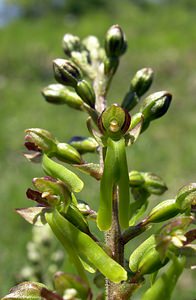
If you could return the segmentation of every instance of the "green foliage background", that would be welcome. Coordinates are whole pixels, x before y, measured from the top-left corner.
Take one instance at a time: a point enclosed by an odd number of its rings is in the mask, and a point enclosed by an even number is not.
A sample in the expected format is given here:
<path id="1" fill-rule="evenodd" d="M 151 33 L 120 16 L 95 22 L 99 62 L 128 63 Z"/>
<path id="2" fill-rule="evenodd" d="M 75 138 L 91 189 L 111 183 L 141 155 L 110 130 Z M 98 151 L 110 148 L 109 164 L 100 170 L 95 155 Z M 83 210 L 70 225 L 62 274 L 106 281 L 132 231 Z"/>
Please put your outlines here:
<path id="1" fill-rule="evenodd" d="M 68 32 L 84 37 L 90 34 L 96 35 L 102 40 L 107 29 L 113 24 L 118 23 L 125 31 L 129 46 L 127 53 L 123 56 L 119 70 L 114 80 L 108 98 L 109 102 L 120 102 L 128 88 L 130 79 L 139 68 L 150 66 L 155 70 L 155 80 L 150 92 L 161 90 L 169 90 L 173 95 L 173 102 L 166 116 L 152 124 L 133 148 L 128 149 L 128 153 L 130 170 L 135 169 L 155 172 L 164 178 L 169 189 L 162 199 L 168 199 L 175 195 L 179 187 L 185 184 L 196 180 L 196 141 L 195 137 L 196 127 L 196 104 L 195 100 L 196 88 L 196 27 L 195 23 L 196 7 L 193 1 L 173 1 L 160 5 L 137 5 L 130 1 L 123 0 L 107 3 L 107 7 L 92 9 L 87 11 L 87 7 L 82 10 L 82 14 L 70 14 L 63 10 L 54 14 L 50 10 L 39 18 L 25 17 L 0 29 L 0 162 L 1 172 L 0 189 L 1 193 L 0 208 L 0 296 L 5 295 L 14 283 L 14 277 L 24 264 L 25 246 L 31 235 L 31 227 L 14 212 L 15 207 L 28 207 L 31 203 L 25 198 L 25 191 L 31 184 L 32 177 L 43 176 L 40 166 L 28 163 L 22 155 L 24 151 L 23 145 L 24 129 L 32 127 L 38 127 L 47 129 L 56 135 L 61 141 L 67 141 L 72 135 L 88 135 L 87 130 L 84 125 L 86 116 L 82 113 L 73 111 L 67 107 L 57 107 L 45 103 L 40 93 L 40 89 L 54 81 L 52 71 L 52 60 L 58 57 L 64 57 L 61 47 L 61 40 L 64 34 Z M 194 300 L 192 272 L 186 271 L 180 282 L 177 295 L 179 300 Z M 94 186 L 94 181 L 84 176 L 87 186 L 81 194 L 82 199 L 90 200 L 93 207 L 97 208 L 98 196 L 98 185 Z M 153 198 L 151 203 L 156 203 L 157 199 Z M 89 155 L 88 160 L 95 158 Z"/>

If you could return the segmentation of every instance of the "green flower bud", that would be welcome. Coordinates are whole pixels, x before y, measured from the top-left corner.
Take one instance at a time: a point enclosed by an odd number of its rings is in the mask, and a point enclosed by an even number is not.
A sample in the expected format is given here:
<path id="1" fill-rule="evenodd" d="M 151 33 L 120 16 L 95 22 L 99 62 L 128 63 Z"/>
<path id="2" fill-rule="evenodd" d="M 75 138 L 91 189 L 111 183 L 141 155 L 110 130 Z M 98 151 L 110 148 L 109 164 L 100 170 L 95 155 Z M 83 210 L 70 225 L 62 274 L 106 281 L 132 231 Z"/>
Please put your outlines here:
<path id="1" fill-rule="evenodd" d="M 80 154 L 75 148 L 70 145 L 66 143 L 57 143 L 57 147 L 56 150 L 55 155 L 59 160 L 67 162 L 73 164 L 80 164 L 82 163 L 82 159 Z"/>
<path id="2" fill-rule="evenodd" d="M 82 80 L 82 75 L 80 70 L 75 64 L 68 60 L 60 59 L 58 58 L 53 61 L 54 75 L 56 80 L 60 83 L 64 85 L 75 87 L 77 86 L 78 81 Z"/>
<path id="3" fill-rule="evenodd" d="M 169 107 L 171 102 L 172 96 L 171 94 L 165 91 L 160 91 L 162 92 L 157 92 L 153 94 L 152 94 L 145 99 L 140 109 L 140 112 L 143 114 L 144 118 L 144 123 L 148 123 L 155 119 L 159 118 L 164 115 L 167 111 Z"/>
<path id="4" fill-rule="evenodd" d="M 144 173 L 143 172 L 141 173 L 144 179 L 145 183 L 145 187 L 148 191 L 148 192 L 152 194 L 159 195 L 163 194 L 167 189 L 167 187 L 162 178 L 155 174 L 150 172 Z"/>
<path id="5" fill-rule="evenodd" d="M 147 218 L 147 223 L 155 223 L 164 221 L 169 219 L 177 215 L 180 211 L 176 204 L 176 200 L 174 199 L 170 199 L 160 203 L 152 209 Z"/>
<path id="6" fill-rule="evenodd" d="M 97 61 L 99 59 L 100 53 L 100 44 L 98 38 L 95 36 L 89 36 L 85 38 L 82 42 L 86 49 L 89 51 L 90 55 L 90 59 L 93 61 Z"/>
<path id="7" fill-rule="evenodd" d="M 51 84 L 43 89 L 42 91 L 42 95 L 43 95 L 47 102 L 55 104 L 66 104 L 71 107 L 77 109 L 81 110 L 83 103 L 82 99 L 78 96 L 76 92 L 71 91 L 67 88 L 64 86 L 60 84 Z"/>
<path id="8" fill-rule="evenodd" d="M 176 202 L 177 206 L 182 212 L 188 210 L 190 210 L 192 205 L 194 207 L 196 204 L 196 183 L 191 183 L 187 185 L 186 185 L 179 190 L 176 197 Z"/>
<path id="9" fill-rule="evenodd" d="M 67 56 L 71 57 L 71 52 L 74 51 L 79 51 L 79 53 L 82 49 L 82 45 L 79 37 L 75 36 L 71 34 L 65 34 L 63 38 L 62 45 L 64 52 Z"/>
<path id="10" fill-rule="evenodd" d="M 37 147 L 43 151 L 47 153 L 53 153 L 56 149 L 56 140 L 52 134 L 48 131 L 44 129 L 36 128 L 31 128 L 24 131 L 27 133 L 25 137 L 25 140 L 28 142 L 33 144 Z"/>
<path id="11" fill-rule="evenodd" d="M 127 44 L 125 35 L 119 25 L 113 25 L 113 26 L 109 28 L 108 32 L 106 33 L 105 46 L 105 50 L 108 57 L 118 57 L 124 54 L 127 48 Z"/>
<path id="12" fill-rule="evenodd" d="M 102 112 L 101 116 L 99 117 L 98 124 L 100 131 L 113 139 L 117 139 L 117 140 L 123 136 L 127 131 L 130 125 L 131 119 L 130 114 L 118 105 L 117 104 L 113 104 Z"/>
<path id="13" fill-rule="evenodd" d="M 74 136 L 69 142 L 69 144 L 75 148 L 80 154 L 91 152 L 95 152 L 99 146 L 97 142 L 94 138 L 90 137 L 86 138 L 87 137 Z"/>
<path id="14" fill-rule="evenodd" d="M 140 97 L 146 93 L 150 87 L 152 83 L 153 79 L 153 70 L 150 68 L 144 68 L 140 70 L 136 72 L 136 73 L 132 80 L 131 79 L 130 91 L 135 92 L 136 92 L 137 96 Z"/>
<path id="15" fill-rule="evenodd" d="M 75 87 L 77 94 L 81 97 L 83 101 L 89 105 L 90 107 L 94 108 L 95 104 L 95 95 L 94 90 L 90 84 L 85 80 L 80 80 L 79 82 L 78 80 L 76 87 Z"/>
<path id="16" fill-rule="evenodd" d="M 152 235 L 148 238 L 135 249 L 132 253 L 129 259 L 129 267 L 132 272 L 136 273 L 138 271 L 138 267 L 140 262 L 144 256 L 147 251 L 153 247 L 155 247 L 156 243 L 155 237 L 156 236 Z"/>
<path id="17" fill-rule="evenodd" d="M 130 268 L 132 272 L 139 272 L 143 275 L 152 273 L 158 270 L 167 263 L 168 259 L 166 258 L 162 261 L 159 254 L 158 250 L 156 250 L 156 242 L 155 235 L 152 235 L 147 239 L 134 250 L 129 259 L 129 268 Z"/>
<path id="18" fill-rule="evenodd" d="M 128 111 L 132 110 L 138 103 L 139 101 L 139 99 L 136 93 L 136 92 L 129 91 L 125 96 L 121 105 L 122 107 Z"/>
<path id="19" fill-rule="evenodd" d="M 133 170 L 135 171 L 131 171 L 129 174 L 129 183 L 131 187 L 138 187 L 143 185 L 144 183 L 145 182 L 143 177 L 141 173 L 137 171 Z"/>
<path id="20" fill-rule="evenodd" d="M 159 253 L 156 249 L 156 245 L 154 245 L 154 246 L 144 253 L 144 255 L 140 261 L 138 265 L 138 271 L 139 271 L 141 275 L 149 274 L 153 273 L 157 271 L 161 268 L 168 262 L 168 258 L 165 258 L 164 261 L 161 261 L 161 259 Z"/>

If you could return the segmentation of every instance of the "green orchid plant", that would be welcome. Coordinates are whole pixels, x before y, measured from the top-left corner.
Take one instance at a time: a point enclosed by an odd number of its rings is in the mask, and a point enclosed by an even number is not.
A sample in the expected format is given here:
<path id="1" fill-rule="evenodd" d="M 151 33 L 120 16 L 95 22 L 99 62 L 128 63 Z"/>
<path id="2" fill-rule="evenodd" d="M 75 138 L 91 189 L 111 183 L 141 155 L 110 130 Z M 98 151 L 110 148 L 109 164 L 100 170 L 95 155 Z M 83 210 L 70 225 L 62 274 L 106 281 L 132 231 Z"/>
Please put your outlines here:
<path id="1" fill-rule="evenodd" d="M 140 69 L 132 78 L 129 89 L 120 103 L 107 104 L 107 94 L 113 77 L 118 67 L 121 57 L 127 49 L 126 37 L 119 25 L 114 25 L 106 32 L 104 48 L 100 46 L 99 40 L 94 36 L 89 36 L 83 40 L 71 34 L 65 34 L 63 41 L 63 49 L 67 59 L 58 58 L 53 61 L 54 75 L 57 82 L 43 89 L 42 94 L 47 102 L 60 105 L 67 105 L 87 114 L 87 125 L 89 137 L 73 137 L 69 142 L 61 142 L 47 130 L 38 128 L 26 129 L 25 145 L 29 152 L 26 156 L 30 161 L 39 162 L 43 170 L 43 177 L 33 179 L 33 189 L 27 189 L 27 197 L 35 202 L 33 207 L 17 209 L 18 214 L 35 226 L 49 226 L 66 253 L 68 258 L 75 268 L 75 274 L 69 274 L 65 270 L 54 274 L 53 289 L 46 286 L 44 282 L 23 282 L 13 288 L 2 300 L 20 299 L 73 300 L 88 300 L 92 299 L 123 300 L 134 299 L 134 294 L 146 281 L 150 280 L 150 285 L 142 295 L 141 300 L 151 300 L 170 299 L 178 278 L 186 267 L 193 267 L 193 259 L 196 249 L 193 243 L 196 237 L 195 220 L 196 194 L 196 183 L 191 183 L 181 188 L 173 199 L 162 201 L 149 211 L 148 206 L 150 195 L 162 195 L 168 188 L 158 175 L 146 171 L 128 170 L 126 147 L 133 147 L 138 138 L 150 127 L 151 122 L 163 116 L 169 108 L 172 98 L 168 91 L 160 91 L 141 99 L 153 82 L 153 71 L 149 68 Z M 89 204 L 78 199 L 78 193 L 85 188 L 82 179 L 73 172 L 73 168 L 92 176 L 100 187 L 100 197 L 98 212 L 91 208 Z M 99 154 L 99 164 L 85 161 L 85 153 L 93 152 Z M 139 234 L 144 241 L 133 251 L 129 251 L 129 245 Z M 141 105 L 137 113 L 129 114 L 136 105 Z M 101 240 L 101 235 L 98 231 L 104 233 Z"/>

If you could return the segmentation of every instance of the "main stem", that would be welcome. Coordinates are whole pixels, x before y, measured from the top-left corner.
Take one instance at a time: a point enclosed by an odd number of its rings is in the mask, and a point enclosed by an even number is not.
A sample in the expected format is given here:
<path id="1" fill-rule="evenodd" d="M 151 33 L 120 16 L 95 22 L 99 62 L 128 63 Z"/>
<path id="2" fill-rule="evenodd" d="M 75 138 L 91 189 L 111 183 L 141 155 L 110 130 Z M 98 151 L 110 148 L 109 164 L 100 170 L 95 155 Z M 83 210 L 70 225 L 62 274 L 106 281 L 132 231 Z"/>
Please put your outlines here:
<path id="1" fill-rule="evenodd" d="M 124 262 L 124 245 L 121 237 L 121 233 L 118 216 L 118 188 L 116 185 L 113 190 L 113 203 L 112 220 L 112 224 L 110 229 L 105 235 L 105 240 L 107 247 L 111 250 L 113 259 L 123 266 Z M 120 295 L 120 289 L 119 291 L 120 284 L 116 284 L 107 279 L 106 280 L 106 299 L 109 300 L 120 300 L 122 299 Z"/>

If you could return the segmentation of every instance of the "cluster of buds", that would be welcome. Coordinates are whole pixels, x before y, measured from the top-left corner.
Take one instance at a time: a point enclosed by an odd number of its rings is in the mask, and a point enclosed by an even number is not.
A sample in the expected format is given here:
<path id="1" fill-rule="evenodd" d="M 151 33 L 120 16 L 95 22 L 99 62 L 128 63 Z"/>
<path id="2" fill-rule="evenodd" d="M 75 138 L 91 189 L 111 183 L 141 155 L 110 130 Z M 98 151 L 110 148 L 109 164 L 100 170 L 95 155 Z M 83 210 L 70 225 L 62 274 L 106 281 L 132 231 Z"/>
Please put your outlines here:
<path id="1" fill-rule="evenodd" d="M 36 206 L 25 209 L 18 209 L 17 212 L 31 224 L 43 226 L 47 223 L 63 246 L 79 274 L 80 277 L 59 272 L 55 275 L 54 286 L 57 293 L 52 292 L 42 285 L 36 284 L 29 284 L 18 286 L 7 299 L 17 298 L 19 294 L 24 299 L 35 296 L 39 299 L 54 299 L 58 300 L 73 299 L 92 299 L 92 292 L 85 271 L 92 273 L 96 272 L 94 282 L 98 288 L 103 288 L 103 277 L 107 278 L 108 283 L 112 283 L 112 289 L 118 288 L 110 298 L 127 299 L 133 291 L 144 280 L 144 276 L 157 272 L 170 261 L 172 265 L 169 271 L 171 276 L 175 275 L 174 266 L 178 268 L 177 278 L 184 267 L 184 256 L 188 256 L 186 247 L 195 239 L 195 231 L 186 231 L 188 226 L 193 223 L 196 204 L 196 184 L 193 183 L 180 189 L 175 199 L 165 200 L 154 207 L 144 219 L 143 215 L 147 211 L 148 199 L 151 195 L 162 195 L 167 189 L 165 182 L 157 175 L 150 172 L 128 171 L 128 166 L 125 147 L 134 145 L 138 138 L 148 127 L 151 122 L 165 115 L 170 105 L 172 97 L 167 91 L 156 92 L 141 99 L 148 91 L 153 81 L 154 74 L 152 68 L 143 68 L 136 72 L 131 81 L 128 90 L 121 102 L 107 106 L 107 93 L 112 79 L 117 69 L 121 56 L 125 53 L 127 46 L 125 34 L 119 25 L 112 25 L 106 34 L 103 48 L 96 37 L 90 36 L 82 40 L 78 37 L 70 34 L 64 34 L 62 46 L 66 58 L 58 58 L 53 61 L 54 76 L 57 82 L 43 89 L 42 94 L 47 102 L 54 104 L 65 104 L 72 108 L 86 112 L 89 116 L 86 124 L 92 137 L 75 136 L 67 142 L 60 142 L 48 130 L 37 128 L 26 129 L 25 146 L 31 152 L 25 155 L 30 161 L 37 161 L 41 159 L 43 171 L 47 176 L 33 179 L 34 189 L 28 189 L 26 194 L 28 198 L 36 202 Z M 79 176 L 57 161 L 65 163 L 100 180 L 100 199 L 98 213 L 91 209 L 87 202 L 78 200 L 75 194 L 82 191 L 84 183 Z M 179 214 L 186 214 L 164 225 L 136 248 L 130 256 L 129 261 L 129 274 L 123 265 L 121 257 L 123 253 L 111 253 L 110 244 L 122 243 L 114 251 L 124 251 L 123 247 L 131 239 L 149 228 L 153 224 L 169 220 Z M 95 221 L 99 231 L 109 231 L 109 237 L 104 245 L 99 240 L 92 232 L 88 221 Z M 100 153 L 100 163 L 90 163 L 84 160 L 83 156 L 87 153 L 96 153 Z M 30 245 L 31 259 L 39 258 L 34 246 Z M 142 102 L 136 114 L 130 115 L 130 111 Z M 150 289 L 149 293 L 154 295 L 148 299 L 156 300 L 160 299 Z M 103 290 L 96 299 L 103 299 Z M 28 290 L 25 297 L 23 291 L 24 287 Z M 112 241 L 113 236 L 118 237 L 116 241 Z M 159 285 L 159 280 L 152 288 Z M 147 300 L 147 293 L 142 300 Z M 136 222 L 142 217 L 142 221 Z M 119 261 L 113 258 L 119 257 Z"/>

